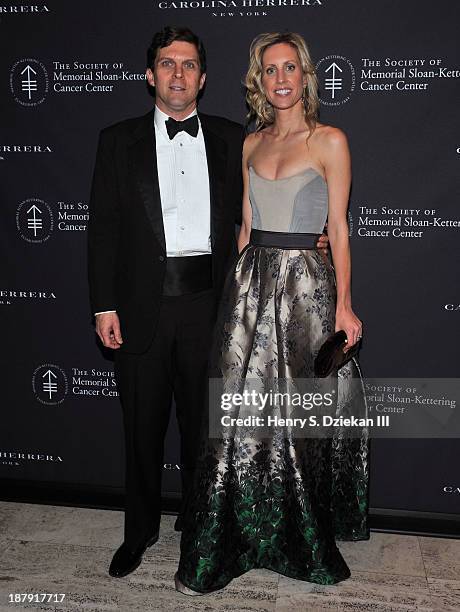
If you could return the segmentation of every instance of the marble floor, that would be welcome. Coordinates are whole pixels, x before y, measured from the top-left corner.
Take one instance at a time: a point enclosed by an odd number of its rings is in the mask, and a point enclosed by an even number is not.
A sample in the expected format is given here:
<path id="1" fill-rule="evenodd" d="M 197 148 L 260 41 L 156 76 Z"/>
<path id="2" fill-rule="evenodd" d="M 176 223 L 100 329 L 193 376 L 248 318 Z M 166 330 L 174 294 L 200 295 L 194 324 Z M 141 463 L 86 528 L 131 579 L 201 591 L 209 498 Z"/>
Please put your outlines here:
<path id="1" fill-rule="evenodd" d="M 143 564 L 125 579 L 113 579 L 108 576 L 107 569 L 114 551 L 121 542 L 123 519 L 121 512 L 0 502 L 0 611 L 25 610 L 121 611 L 125 612 L 152 611 L 250 612 L 383 611 L 460 611 L 460 540 L 377 533 L 373 532 L 368 542 L 341 543 L 340 548 L 352 572 L 351 578 L 335 586 L 323 586 L 292 580 L 267 570 L 255 570 L 234 581 L 225 589 L 212 595 L 192 598 L 176 593 L 172 579 L 177 565 L 180 535 L 173 530 L 174 516 L 163 515 L 159 542 L 145 553 Z M 65 593 L 64 603 L 9 603 L 11 593 Z"/>

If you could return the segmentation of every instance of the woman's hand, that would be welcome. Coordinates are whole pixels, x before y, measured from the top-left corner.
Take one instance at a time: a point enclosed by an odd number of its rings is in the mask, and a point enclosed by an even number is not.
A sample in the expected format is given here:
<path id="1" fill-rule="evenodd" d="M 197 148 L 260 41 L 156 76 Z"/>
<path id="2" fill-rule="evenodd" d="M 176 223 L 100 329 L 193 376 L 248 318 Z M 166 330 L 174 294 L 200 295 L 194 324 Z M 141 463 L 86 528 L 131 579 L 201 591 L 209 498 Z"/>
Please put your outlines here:
<path id="1" fill-rule="evenodd" d="M 354 313 L 351 307 L 341 307 L 336 309 L 336 320 L 335 331 L 344 330 L 347 336 L 347 345 L 343 352 L 347 352 L 362 336 L 362 323 L 358 317 Z"/>

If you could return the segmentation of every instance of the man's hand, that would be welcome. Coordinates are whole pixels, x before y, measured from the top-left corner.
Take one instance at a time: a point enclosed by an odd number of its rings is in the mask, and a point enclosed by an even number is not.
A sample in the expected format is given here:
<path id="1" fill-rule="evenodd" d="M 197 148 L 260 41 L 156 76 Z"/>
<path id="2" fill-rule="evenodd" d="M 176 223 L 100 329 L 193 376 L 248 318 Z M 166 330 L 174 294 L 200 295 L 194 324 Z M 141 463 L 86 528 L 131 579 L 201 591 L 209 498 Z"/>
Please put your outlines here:
<path id="1" fill-rule="evenodd" d="M 323 256 L 327 256 L 327 252 L 329 244 L 329 239 L 327 235 L 327 221 L 326 223 L 322 234 L 319 238 L 316 246 L 317 248 Z"/>
<path id="2" fill-rule="evenodd" d="M 104 313 L 96 315 L 96 332 L 106 348 L 119 349 L 123 341 L 121 334 L 119 318 L 116 313 Z"/>

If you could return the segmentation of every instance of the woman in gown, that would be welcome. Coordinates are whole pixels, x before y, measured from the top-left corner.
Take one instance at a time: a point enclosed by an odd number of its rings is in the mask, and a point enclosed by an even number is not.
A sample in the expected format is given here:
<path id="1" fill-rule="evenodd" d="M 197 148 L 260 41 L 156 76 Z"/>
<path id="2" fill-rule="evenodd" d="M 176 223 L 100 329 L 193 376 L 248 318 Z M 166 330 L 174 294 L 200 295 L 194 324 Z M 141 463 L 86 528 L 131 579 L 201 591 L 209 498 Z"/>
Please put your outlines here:
<path id="1" fill-rule="evenodd" d="M 246 138 L 243 153 L 244 198 L 242 227 L 239 236 L 239 257 L 228 277 L 220 307 L 210 359 L 210 375 L 220 378 L 224 391 L 241 391 L 253 380 L 267 390 L 277 380 L 314 380 L 313 361 L 325 339 L 339 329 L 346 331 L 349 348 L 361 338 L 362 324 L 352 310 L 350 288 L 350 257 L 347 210 L 352 173 L 346 135 L 340 129 L 317 122 L 318 101 L 316 76 L 306 43 L 300 35 L 291 33 L 262 34 L 252 42 L 246 84 L 248 102 L 257 130 Z M 266 568 L 297 579 L 331 585 L 349 577 L 350 571 L 335 541 L 368 539 L 368 432 L 364 426 L 350 435 L 340 426 L 327 436 L 298 436 L 292 429 L 272 426 L 268 429 L 234 424 L 218 433 L 209 429 L 222 408 L 211 396 L 208 418 L 205 422 L 194 490 L 185 513 L 180 561 L 175 580 L 177 590 L 190 595 L 209 593 L 227 585 L 233 578 L 255 568 Z M 354 358 L 328 378 L 336 398 L 334 416 L 366 415 L 366 402 L 358 363 Z M 334 268 L 315 246 L 327 220 Z"/>

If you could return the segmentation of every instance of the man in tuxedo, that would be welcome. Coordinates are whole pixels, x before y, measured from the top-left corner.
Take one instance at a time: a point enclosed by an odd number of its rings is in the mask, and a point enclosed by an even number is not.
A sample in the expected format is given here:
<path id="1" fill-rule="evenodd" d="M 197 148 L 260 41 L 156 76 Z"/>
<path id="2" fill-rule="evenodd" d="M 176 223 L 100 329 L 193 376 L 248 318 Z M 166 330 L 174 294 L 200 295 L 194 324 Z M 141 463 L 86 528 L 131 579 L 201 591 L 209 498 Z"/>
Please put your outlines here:
<path id="1" fill-rule="evenodd" d="M 189 489 L 199 436 L 200 418 L 205 408 L 206 364 L 216 310 L 228 266 L 236 255 L 235 224 L 240 219 L 242 196 L 241 162 L 243 129 L 241 125 L 222 118 L 197 113 L 197 98 L 206 78 L 206 59 L 204 47 L 196 35 L 186 28 L 166 27 L 154 36 L 148 52 L 147 80 L 155 90 L 155 109 L 142 117 L 125 120 L 101 131 L 91 193 L 88 249 L 90 297 L 98 334 L 104 346 L 115 349 L 115 371 L 123 410 L 126 454 L 126 498 L 124 542 L 114 555 L 109 572 L 114 577 L 126 576 L 139 565 L 146 548 L 157 541 L 161 514 L 161 485 L 164 440 L 174 395 L 181 442 L 180 453 L 183 501 Z"/>
<path id="2" fill-rule="evenodd" d="M 181 442 L 180 451 L 183 503 L 190 489 L 199 438 L 201 418 L 205 409 L 207 360 L 215 317 L 227 270 L 237 254 L 235 223 L 241 222 L 243 126 L 226 119 L 197 112 L 197 98 L 206 80 L 206 57 L 202 41 L 187 28 L 167 27 L 155 34 L 147 54 L 147 80 L 155 90 L 155 108 L 144 116 L 126 120 L 102 130 L 100 135 L 90 201 L 88 252 L 90 296 L 97 332 L 104 346 L 115 350 L 115 371 L 124 417 L 126 460 L 126 497 L 124 541 L 113 557 L 108 573 L 115 577 L 126 576 L 140 564 L 145 550 L 158 540 L 161 511 L 161 483 L 164 441 L 174 395 Z"/>

